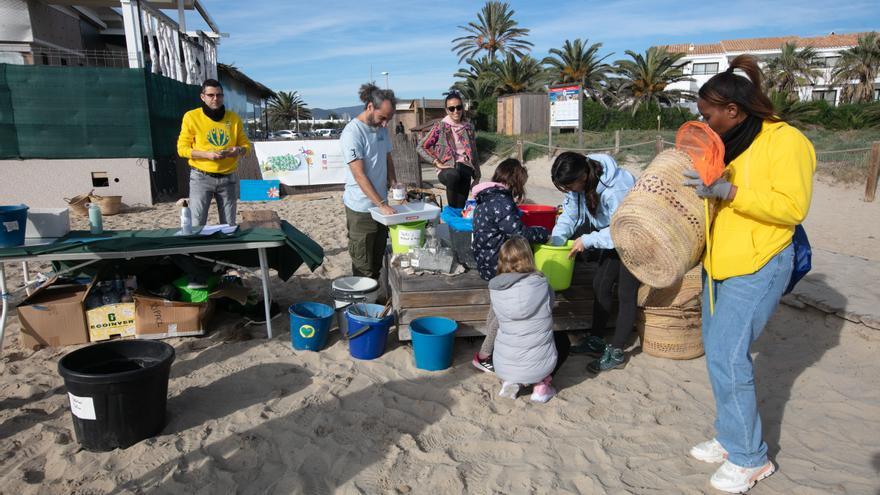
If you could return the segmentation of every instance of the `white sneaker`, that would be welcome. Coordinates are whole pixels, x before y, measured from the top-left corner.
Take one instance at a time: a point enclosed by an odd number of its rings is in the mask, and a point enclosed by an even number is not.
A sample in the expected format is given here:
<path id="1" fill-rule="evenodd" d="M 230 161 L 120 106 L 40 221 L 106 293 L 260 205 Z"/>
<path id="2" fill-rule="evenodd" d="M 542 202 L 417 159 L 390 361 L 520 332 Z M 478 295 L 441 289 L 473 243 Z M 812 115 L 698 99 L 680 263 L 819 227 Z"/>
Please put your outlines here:
<path id="1" fill-rule="evenodd" d="M 520 384 L 516 383 L 506 382 L 506 381 L 502 383 L 501 389 L 499 392 L 499 396 L 511 399 L 516 399 L 520 389 Z"/>
<path id="2" fill-rule="evenodd" d="M 711 463 L 720 463 L 725 461 L 728 457 L 728 453 L 723 447 L 714 437 L 712 440 L 702 442 L 692 447 L 690 451 L 690 455 L 700 461 Z"/>
<path id="3" fill-rule="evenodd" d="M 738 466 L 726 460 L 716 471 L 712 476 L 709 483 L 716 489 L 730 493 L 745 493 L 758 481 L 763 480 L 775 472 L 775 465 L 770 461 L 763 465 L 755 468 L 747 468 Z"/>

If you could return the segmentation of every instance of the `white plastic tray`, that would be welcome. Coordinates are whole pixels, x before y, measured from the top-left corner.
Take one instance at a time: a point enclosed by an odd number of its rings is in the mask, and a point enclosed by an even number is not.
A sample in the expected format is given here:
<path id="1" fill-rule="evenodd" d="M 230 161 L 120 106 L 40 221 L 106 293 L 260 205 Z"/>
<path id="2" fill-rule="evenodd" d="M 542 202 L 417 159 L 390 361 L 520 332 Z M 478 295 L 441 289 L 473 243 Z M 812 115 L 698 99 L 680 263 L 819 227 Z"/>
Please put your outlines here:
<path id="1" fill-rule="evenodd" d="M 400 205 L 390 206 L 398 213 L 391 215 L 382 215 L 379 211 L 379 207 L 370 208 L 369 210 L 373 219 L 378 222 L 387 226 L 424 220 L 432 220 L 437 218 L 441 212 L 440 208 L 432 204 L 421 202 L 413 202 Z"/>

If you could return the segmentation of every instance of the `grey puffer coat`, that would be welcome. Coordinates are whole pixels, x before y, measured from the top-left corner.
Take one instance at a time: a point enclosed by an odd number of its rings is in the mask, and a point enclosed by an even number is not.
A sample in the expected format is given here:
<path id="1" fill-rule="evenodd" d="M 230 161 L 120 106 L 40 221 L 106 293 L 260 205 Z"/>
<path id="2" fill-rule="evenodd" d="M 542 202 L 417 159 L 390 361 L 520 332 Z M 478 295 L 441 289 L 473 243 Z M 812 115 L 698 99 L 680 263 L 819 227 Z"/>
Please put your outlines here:
<path id="1" fill-rule="evenodd" d="M 498 320 L 499 328 L 494 345 L 493 360 L 496 374 L 504 381 L 523 384 L 533 384 L 541 381 L 553 371 L 557 361 L 557 351 L 555 347 L 552 330 L 552 309 L 554 301 L 554 294 L 543 274 L 539 272 L 531 273 L 506 273 L 495 276 L 489 283 L 491 306 Z"/>

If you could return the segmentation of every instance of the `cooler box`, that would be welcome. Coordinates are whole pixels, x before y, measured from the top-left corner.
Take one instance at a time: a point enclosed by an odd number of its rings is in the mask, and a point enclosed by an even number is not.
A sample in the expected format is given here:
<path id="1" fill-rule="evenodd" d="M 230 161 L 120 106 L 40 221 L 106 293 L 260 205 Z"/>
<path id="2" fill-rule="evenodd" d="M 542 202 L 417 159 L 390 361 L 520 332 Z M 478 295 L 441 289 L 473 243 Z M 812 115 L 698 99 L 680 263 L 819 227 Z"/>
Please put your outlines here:
<path id="1" fill-rule="evenodd" d="M 70 232 L 69 208 L 30 208 L 28 214 L 25 238 L 57 238 L 65 235 Z"/>
<path id="2" fill-rule="evenodd" d="M 240 196 L 240 201 L 265 201 L 280 200 L 280 180 L 239 180 Z"/>

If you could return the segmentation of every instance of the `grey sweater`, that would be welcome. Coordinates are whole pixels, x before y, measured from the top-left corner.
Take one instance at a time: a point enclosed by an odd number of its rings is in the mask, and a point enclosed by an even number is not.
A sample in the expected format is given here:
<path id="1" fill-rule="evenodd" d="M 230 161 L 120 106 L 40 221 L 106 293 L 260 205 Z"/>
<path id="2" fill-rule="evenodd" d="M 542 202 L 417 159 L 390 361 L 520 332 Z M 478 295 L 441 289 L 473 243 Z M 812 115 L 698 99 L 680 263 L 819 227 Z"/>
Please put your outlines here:
<path id="1" fill-rule="evenodd" d="M 494 347 L 493 358 L 496 374 L 504 381 L 525 384 L 535 384 L 550 374 L 556 365 L 557 355 L 552 332 L 552 310 L 554 299 L 554 293 L 541 272 L 532 273 L 506 273 L 498 275 L 490 281 L 489 286 L 492 309 L 498 320 L 499 328 Z"/>

